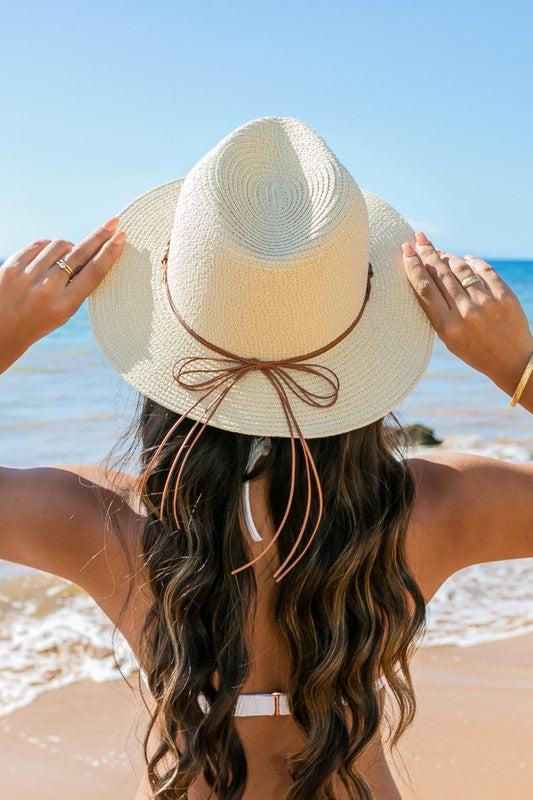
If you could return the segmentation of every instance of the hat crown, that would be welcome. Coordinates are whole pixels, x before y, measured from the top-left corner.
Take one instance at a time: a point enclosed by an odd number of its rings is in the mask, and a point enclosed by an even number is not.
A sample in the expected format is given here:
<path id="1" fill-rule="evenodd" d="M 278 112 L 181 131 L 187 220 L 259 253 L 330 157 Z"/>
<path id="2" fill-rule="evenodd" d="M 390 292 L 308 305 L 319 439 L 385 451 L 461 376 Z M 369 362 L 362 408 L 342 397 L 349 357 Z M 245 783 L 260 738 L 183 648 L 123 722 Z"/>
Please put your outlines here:
<path id="1" fill-rule="evenodd" d="M 156 187 L 133 200 L 120 213 L 121 227 L 127 235 L 121 256 L 89 299 L 89 312 L 96 340 L 109 362 L 136 390 L 167 408 L 202 423 L 209 414 L 209 425 L 257 436 L 288 436 L 287 407 L 281 403 L 279 389 L 285 387 L 301 433 L 307 438 L 334 435 L 366 425 L 386 415 L 412 392 L 430 361 L 435 332 L 404 272 L 401 243 L 414 240 L 414 232 L 406 220 L 383 199 L 359 187 L 315 132 L 294 118 L 261 118 L 237 129 L 205 156 L 187 176 Z M 271 360 L 294 359 L 291 365 L 249 369 L 213 348 L 225 348 L 241 357 Z M 310 400 L 328 399 L 332 384 L 339 387 L 336 401 L 318 409 Z M 170 238 L 167 285 L 161 263 Z M 204 387 L 213 385 L 215 393 L 203 398 Z M 324 350 L 318 357 L 305 356 L 314 348 Z M 184 386 L 177 376 L 192 370 Z M 318 372 L 333 379 L 327 389 Z M 234 382 L 226 377 L 229 370 L 241 376 Z M 368 260 L 372 263 L 373 276 L 367 281 Z M 303 375 L 299 366 L 318 368 Z M 305 389 L 301 394 L 295 390 L 293 379 Z M 331 346 L 357 320 L 349 334 Z M 169 288 L 176 313 L 169 302 Z M 224 397 L 217 397 L 223 384 Z"/>
<path id="2" fill-rule="evenodd" d="M 288 117 L 265 117 L 248 122 L 225 137 L 198 162 L 185 177 L 177 202 L 166 271 L 172 300 L 190 327 L 206 339 L 238 355 L 269 359 L 287 358 L 317 349 L 336 338 L 354 320 L 364 300 L 368 267 L 368 216 L 364 198 L 356 182 L 317 133 L 301 121 Z"/>

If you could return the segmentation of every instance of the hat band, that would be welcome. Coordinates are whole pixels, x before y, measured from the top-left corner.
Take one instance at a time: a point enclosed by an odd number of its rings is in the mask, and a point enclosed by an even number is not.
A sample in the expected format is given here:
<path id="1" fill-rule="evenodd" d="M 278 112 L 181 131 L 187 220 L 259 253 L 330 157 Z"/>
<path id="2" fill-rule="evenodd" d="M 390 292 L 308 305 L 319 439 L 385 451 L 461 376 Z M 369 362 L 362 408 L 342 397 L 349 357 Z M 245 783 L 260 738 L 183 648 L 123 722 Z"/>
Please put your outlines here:
<path id="1" fill-rule="evenodd" d="M 307 404 L 319 408 L 331 407 L 338 399 L 339 379 L 335 372 L 326 366 L 300 363 L 306 359 L 315 357 L 329 350 L 350 334 L 360 320 L 370 295 L 373 267 L 369 264 L 365 296 L 360 310 L 354 321 L 335 339 L 317 350 L 299 356 L 278 360 L 264 360 L 242 357 L 224 349 L 207 340 L 191 328 L 180 315 L 171 297 L 167 277 L 169 241 L 162 259 L 163 273 L 162 278 L 173 313 L 191 336 L 206 347 L 220 354 L 224 358 L 214 358 L 198 356 L 179 359 L 173 367 L 173 377 L 181 387 L 195 391 L 206 390 L 199 399 L 177 421 L 167 433 L 148 464 L 141 482 L 141 490 L 145 485 L 147 476 L 168 441 L 184 418 L 216 389 L 222 389 L 207 408 L 208 415 L 184 457 L 175 482 L 178 487 L 185 462 L 198 438 L 225 397 L 238 380 L 251 371 L 260 370 L 271 382 L 279 396 L 286 419 L 291 440 L 292 465 L 289 498 L 281 524 L 268 544 L 257 557 L 230 572 L 234 574 L 252 565 L 264 556 L 277 539 L 288 517 L 293 498 L 295 482 L 295 429 L 302 446 L 307 475 L 308 495 L 305 517 L 294 545 L 286 558 L 273 575 L 278 582 L 288 573 L 304 554 L 312 542 L 322 518 L 323 498 L 320 481 L 313 458 L 292 410 L 285 386 Z M 289 567 L 280 575 L 301 541 L 309 516 L 311 488 L 310 466 L 313 473 L 318 491 L 319 513 L 315 526 L 304 548 Z M 310 373 L 326 381 L 330 391 L 323 396 L 307 390 L 290 375 L 288 370 Z M 201 418 L 190 429 L 178 451 L 169 470 L 162 495 L 159 515 L 161 519 L 175 469 L 188 440 L 200 422 Z M 187 368 L 189 364 L 204 362 L 220 362 L 220 368 Z M 185 376 L 211 373 L 212 377 L 190 383 L 184 380 Z M 177 492 L 174 490 L 173 513 L 177 528 L 181 528 L 177 513 Z"/>

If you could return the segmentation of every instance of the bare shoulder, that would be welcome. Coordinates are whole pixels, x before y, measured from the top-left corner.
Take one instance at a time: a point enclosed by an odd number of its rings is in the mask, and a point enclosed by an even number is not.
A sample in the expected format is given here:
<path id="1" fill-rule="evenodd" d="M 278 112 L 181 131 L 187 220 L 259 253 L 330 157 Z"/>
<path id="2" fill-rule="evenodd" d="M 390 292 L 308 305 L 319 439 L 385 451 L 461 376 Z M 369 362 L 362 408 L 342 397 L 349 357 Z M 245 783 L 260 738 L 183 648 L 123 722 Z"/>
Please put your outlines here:
<path id="1" fill-rule="evenodd" d="M 123 473 L 113 472 L 97 466 L 73 465 L 59 465 L 27 469 L 0 468 L 0 558 L 22 564 L 63 577 L 75 583 L 93 596 L 111 618 L 120 608 L 128 589 L 132 584 L 141 559 L 137 557 L 144 517 L 135 504 L 135 478 Z"/>
<path id="2" fill-rule="evenodd" d="M 450 575 L 465 567 L 478 563 L 533 556 L 533 462 L 517 463 L 491 457 L 459 452 L 432 451 L 406 460 L 416 484 L 416 499 L 409 529 L 407 547 L 410 564 L 427 601 Z"/>

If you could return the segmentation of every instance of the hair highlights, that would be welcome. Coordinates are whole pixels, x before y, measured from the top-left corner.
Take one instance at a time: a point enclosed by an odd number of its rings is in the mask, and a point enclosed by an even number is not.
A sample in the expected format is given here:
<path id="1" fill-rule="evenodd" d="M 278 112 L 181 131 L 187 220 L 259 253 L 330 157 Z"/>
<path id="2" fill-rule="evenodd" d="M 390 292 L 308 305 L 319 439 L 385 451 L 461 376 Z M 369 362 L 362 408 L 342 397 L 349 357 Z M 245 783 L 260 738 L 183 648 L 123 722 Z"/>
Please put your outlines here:
<path id="1" fill-rule="evenodd" d="M 249 670 L 250 655 L 246 631 L 248 614 L 256 615 L 257 586 L 253 568 L 231 572 L 252 558 L 242 525 L 241 494 L 243 481 L 269 473 L 269 502 L 274 524 L 279 528 L 287 503 L 291 474 L 290 439 L 274 436 L 269 454 L 247 474 L 245 470 L 253 437 L 208 426 L 183 465 L 178 484 L 170 478 L 176 472 L 175 455 L 194 422 L 188 418 L 173 432 L 177 415 L 146 398 L 139 423 L 142 448 L 141 500 L 147 511 L 142 543 L 146 574 L 154 599 L 142 630 L 142 661 L 156 706 L 143 744 L 149 780 L 154 799 L 186 798 L 189 785 L 201 774 L 212 790 L 212 796 L 224 800 L 240 800 L 245 793 L 248 766 L 232 712 Z M 285 800 L 332 800 L 335 774 L 353 800 L 373 800 L 372 790 L 355 764 L 380 727 L 381 708 L 374 682 L 383 673 L 399 713 L 391 741 L 393 748 L 415 716 L 416 702 L 409 669 L 410 658 L 425 625 L 425 602 L 406 561 L 405 540 L 415 492 L 413 478 L 403 460 L 395 457 L 403 428 L 386 426 L 382 418 L 370 425 L 334 436 L 307 440 L 323 487 L 323 514 L 312 545 L 276 586 L 275 622 L 290 654 L 291 676 L 286 690 L 292 716 L 306 737 L 304 748 L 285 757 L 293 781 Z M 306 509 L 307 493 L 301 448 L 297 447 L 295 492 L 290 515 L 277 542 L 280 563 L 292 552 Z M 148 739 L 158 720 L 163 738 L 155 753 L 148 755 Z M 208 714 L 201 709 L 197 698 L 203 692 L 210 706 Z M 309 520 L 317 519 L 317 499 L 313 497 Z"/>

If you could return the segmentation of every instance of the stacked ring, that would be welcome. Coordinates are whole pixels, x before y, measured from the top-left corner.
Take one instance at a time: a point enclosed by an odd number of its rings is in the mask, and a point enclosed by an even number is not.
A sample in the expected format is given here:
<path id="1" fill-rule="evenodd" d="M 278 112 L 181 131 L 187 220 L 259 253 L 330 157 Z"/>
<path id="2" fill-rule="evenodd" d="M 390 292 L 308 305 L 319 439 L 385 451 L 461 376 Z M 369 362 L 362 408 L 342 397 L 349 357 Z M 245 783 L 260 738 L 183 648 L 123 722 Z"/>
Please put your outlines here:
<path id="1" fill-rule="evenodd" d="M 74 275 L 72 268 L 61 258 L 54 262 L 54 265 L 56 265 L 61 269 L 65 271 L 69 275 L 70 279 L 72 279 Z"/>

